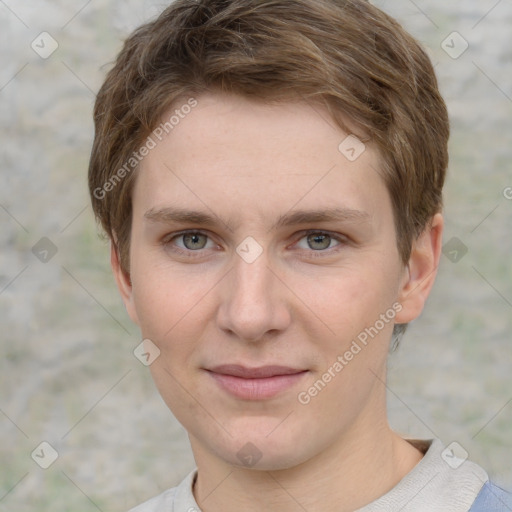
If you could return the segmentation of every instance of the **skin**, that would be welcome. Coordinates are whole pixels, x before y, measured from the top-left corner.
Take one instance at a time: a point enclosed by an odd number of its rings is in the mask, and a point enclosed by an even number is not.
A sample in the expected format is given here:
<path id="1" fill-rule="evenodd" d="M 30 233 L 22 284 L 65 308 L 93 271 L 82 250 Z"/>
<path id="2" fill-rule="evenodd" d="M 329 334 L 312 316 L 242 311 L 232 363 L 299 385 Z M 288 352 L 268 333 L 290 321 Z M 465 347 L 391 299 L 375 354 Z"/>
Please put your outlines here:
<path id="1" fill-rule="evenodd" d="M 405 267 L 399 258 L 391 202 L 378 168 L 380 156 L 370 143 L 359 158 L 352 163 L 337 149 L 346 136 L 320 107 L 291 102 L 272 106 L 235 96 L 210 93 L 197 97 L 198 105 L 143 161 L 134 187 L 129 276 L 120 266 L 117 251 L 112 245 L 112 267 L 128 312 L 145 337 L 159 347 L 160 355 L 150 367 L 157 387 L 170 409 L 188 432 L 199 473 L 193 495 L 204 512 L 316 510 L 350 512 L 373 501 L 394 487 L 419 461 L 423 454 L 389 428 L 386 413 L 386 360 L 393 327 L 390 321 L 308 404 L 298 403 L 297 394 L 309 388 L 350 346 L 353 340 L 397 302 L 402 306 L 394 321 L 407 323 L 420 315 L 435 278 L 440 255 L 443 221 L 439 213 L 413 245 L 409 264 Z M 296 385 L 268 400 L 237 399 L 220 388 L 205 368 L 230 363 L 253 367 L 277 364 L 307 370 Z M 309 212 L 331 208 L 361 212 L 338 220 L 318 220 L 273 226 L 281 217 L 299 210 Z M 161 211 L 171 207 L 211 214 L 215 223 L 206 225 L 195 219 L 176 221 Z M 253 263 L 246 263 L 235 250 L 250 235 L 264 251 Z M 236 454 L 250 441 L 262 456 L 251 468 L 243 465 Z M 193 246 L 178 233 L 184 230 L 201 231 Z M 311 242 L 307 230 L 331 235 Z"/>

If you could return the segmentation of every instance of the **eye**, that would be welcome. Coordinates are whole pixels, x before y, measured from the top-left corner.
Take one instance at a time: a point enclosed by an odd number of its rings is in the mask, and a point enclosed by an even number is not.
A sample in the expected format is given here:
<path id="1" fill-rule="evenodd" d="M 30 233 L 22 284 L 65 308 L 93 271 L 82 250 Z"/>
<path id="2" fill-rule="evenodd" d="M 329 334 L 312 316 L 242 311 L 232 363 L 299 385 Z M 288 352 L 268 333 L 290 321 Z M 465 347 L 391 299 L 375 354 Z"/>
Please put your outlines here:
<path id="1" fill-rule="evenodd" d="M 315 251 L 324 251 L 338 246 L 341 242 L 330 234 L 322 232 L 310 232 L 305 236 L 300 239 L 298 243 L 299 248 L 307 250 L 308 249 Z"/>
<path id="2" fill-rule="evenodd" d="M 168 249 L 183 253 L 186 252 L 197 252 L 206 249 L 210 249 L 215 247 L 214 243 L 207 234 L 200 232 L 190 231 L 188 232 L 184 232 L 166 237 L 163 241 L 164 246 Z"/>
<path id="3" fill-rule="evenodd" d="M 205 248 L 208 240 L 207 236 L 201 233 L 187 233 L 178 237 L 178 241 L 181 239 L 185 248 L 191 250 L 197 250 Z"/>

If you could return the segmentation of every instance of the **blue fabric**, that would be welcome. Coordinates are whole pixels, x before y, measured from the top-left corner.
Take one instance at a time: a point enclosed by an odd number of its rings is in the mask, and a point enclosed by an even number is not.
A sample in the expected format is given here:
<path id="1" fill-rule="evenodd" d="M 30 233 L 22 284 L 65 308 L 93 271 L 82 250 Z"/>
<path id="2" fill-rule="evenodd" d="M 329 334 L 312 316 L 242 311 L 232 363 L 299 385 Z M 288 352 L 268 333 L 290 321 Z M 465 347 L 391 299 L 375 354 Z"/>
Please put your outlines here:
<path id="1" fill-rule="evenodd" d="M 512 495 L 499 487 L 489 482 L 487 482 L 483 487 L 476 499 L 469 512 L 512 512 Z"/>

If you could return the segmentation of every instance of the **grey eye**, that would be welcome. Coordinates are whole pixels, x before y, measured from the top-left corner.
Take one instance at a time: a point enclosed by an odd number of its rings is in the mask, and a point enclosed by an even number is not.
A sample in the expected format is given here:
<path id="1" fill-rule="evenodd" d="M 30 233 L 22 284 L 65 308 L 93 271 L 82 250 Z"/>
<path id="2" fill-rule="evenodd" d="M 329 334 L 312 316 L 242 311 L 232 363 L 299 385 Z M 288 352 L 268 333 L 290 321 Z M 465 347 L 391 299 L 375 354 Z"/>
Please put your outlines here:
<path id="1" fill-rule="evenodd" d="M 310 249 L 315 250 L 323 250 L 329 248 L 332 240 L 331 236 L 327 234 L 310 234 L 307 238 L 307 242 Z"/>
<path id="2" fill-rule="evenodd" d="M 205 235 L 200 233 L 190 233 L 182 235 L 183 243 L 186 249 L 193 250 L 199 250 L 205 248 L 206 245 L 209 238 Z"/>

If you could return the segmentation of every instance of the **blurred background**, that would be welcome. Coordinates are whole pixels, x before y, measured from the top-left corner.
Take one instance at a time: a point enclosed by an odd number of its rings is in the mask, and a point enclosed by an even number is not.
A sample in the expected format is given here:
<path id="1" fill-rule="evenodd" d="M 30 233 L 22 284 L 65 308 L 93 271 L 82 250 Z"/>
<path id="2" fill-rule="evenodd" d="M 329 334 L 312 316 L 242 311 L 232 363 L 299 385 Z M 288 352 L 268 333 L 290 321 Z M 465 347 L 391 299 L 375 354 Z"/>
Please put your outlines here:
<path id="1" fill-rule="evenodd" d="M 0 0 L 0 118 L 1 142 L 0 247 L 0 511 L 21 512 L 39 510 L 121 512 L 176 484 L 194 467 L 187 436 L 157 394 L 148 371 L 132 353 L 141 341 L 122 304 L 109 269 L 109 245 L 99 237 L 87 195 L 86 174 L 93 133 L 92 110 L 95 94 L 125 38 L 134 28 L 158 14 L 168 3 L 142 0 L 39 0 Z M 394 16 L 429 49 L 452 119 L 451 160 L 445 196 L 446 216 L 445 246 L 436 286 L 422 317 L 409 327 L 399 349 L 390 356 L 389 393 L 390 420 L 395 429 L 413 438 L 441 438 L 447 445 L 455 441 L 503 487 L 512 489 L 512 30 L 512 0 L 453 1 L 427 0 L 381 0 L 372 2 Z"/>

